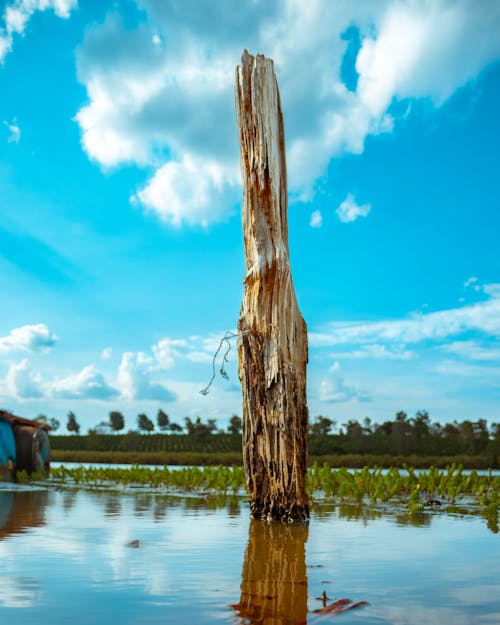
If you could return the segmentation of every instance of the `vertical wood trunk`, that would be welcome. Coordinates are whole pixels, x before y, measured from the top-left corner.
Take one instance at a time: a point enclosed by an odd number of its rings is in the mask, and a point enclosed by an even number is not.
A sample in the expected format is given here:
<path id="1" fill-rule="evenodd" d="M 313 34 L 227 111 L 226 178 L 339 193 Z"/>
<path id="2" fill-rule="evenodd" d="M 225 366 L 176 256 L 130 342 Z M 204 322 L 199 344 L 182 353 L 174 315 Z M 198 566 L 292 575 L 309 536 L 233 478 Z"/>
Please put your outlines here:
<path id="1" fill-rule="evenodd" d="M 309 514 L 305 480 L 308 450 L 308 413 L 306 401 L 307 328 L 299 310 L 293 285 L 289 258 L 287 212 L 287 183 L 284 133 L 280 99 L 272 60 L 260 55 L 254 57 L 245 51 L 236 72 L 236 101 L 244 194 L 242 211 L 246 262 L 243 300 L 238 325 L 239 376 L 243 391 L 243 453 L 252 517 L 291 521 L 308 519 Z"/>

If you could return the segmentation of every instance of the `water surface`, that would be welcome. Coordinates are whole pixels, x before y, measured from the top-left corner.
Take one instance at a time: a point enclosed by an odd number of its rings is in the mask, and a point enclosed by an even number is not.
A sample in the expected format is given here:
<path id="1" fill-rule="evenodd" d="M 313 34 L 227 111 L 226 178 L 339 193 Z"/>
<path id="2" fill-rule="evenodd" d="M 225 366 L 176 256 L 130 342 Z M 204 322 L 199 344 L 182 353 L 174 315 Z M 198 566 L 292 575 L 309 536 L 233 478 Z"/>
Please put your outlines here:
<path id="1" fill-rule="evenodd" d="M 171 623 L 293 625 L 317 623 L 420 625 L 492 625 L 500 623 L 500 540 L 480 518 L 463 514 L 427 513 L 409 518 L 403 511 L 392 513 L 323 503 L 314 511 L 309 526 L 285 526 L 248 520 L 248 505 L 240 498 L 175 497 L 151 494 L 124 494 L 36 490 L 11 486 L 0 489 L 0 622 L 19 625 L 119 623 L 125 625 Z M 370 602 L 366 606 L 334 616 L 313 613 L 322 606 L 323 591 L 330 602 L 341 598 Z"/>

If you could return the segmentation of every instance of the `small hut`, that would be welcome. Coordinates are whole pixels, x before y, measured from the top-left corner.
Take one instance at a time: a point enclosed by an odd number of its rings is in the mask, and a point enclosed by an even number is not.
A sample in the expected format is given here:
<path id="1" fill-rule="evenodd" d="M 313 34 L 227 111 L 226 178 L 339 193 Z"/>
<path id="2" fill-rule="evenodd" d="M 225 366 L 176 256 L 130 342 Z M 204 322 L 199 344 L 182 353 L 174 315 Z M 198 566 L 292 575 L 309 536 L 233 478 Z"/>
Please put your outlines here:
<path id="1" fill-rule="evenodd" d="M 23 470 L 30 474 L 37 472 L 48 473 L 50 465 L 50 445 L 48 433 L 51 428 L 48 424 L 34 420 L 26 419 L 5 411 L 0 410 L 0 481 L 12 481 L 15 477 L 16 472 Z"/>

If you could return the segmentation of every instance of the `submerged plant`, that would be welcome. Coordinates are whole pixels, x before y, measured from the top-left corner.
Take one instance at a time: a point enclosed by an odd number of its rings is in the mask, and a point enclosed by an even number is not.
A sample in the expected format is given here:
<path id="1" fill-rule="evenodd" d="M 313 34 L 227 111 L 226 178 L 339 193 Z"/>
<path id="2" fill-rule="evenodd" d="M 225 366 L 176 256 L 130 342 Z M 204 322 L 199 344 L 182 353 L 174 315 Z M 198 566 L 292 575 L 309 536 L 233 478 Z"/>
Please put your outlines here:
<path id="1" fill-rule="evenodd" d="M 326 464 L 319 466 L 316 462 L 307 473 L 307 485 L 309 494 L 313 497 L 360 505 L 372 505 L 402 502 L 413 514 L 421 511 L 427 506 L 438 506 L 443 502 L 454 505 L 458 500 L 479 506 L 481 510 L 491 516 L 498 512 L 500 495 L 500 477 L 493 476 L 491 472 L 487 475 L 480 475 L 475 471 L 465 475 L 461 466 L 453 465 L 444 470 L 432 467 L 427 471 L 418 472 L 408 467 L 402 470 L 391 468 L 386 470 L 376 467 L 372 469 L 350 470 L 345 468 L 333 469 Z M 80 466 L 71 469 L 63 466 L 51 470 L 50 482 L 59 486 L 82 486 L 99 489 L 112 486 L 139 487 L 172 491 L 225 494 L 243 494 L 245 486 L 245 477 L 243 468 L 239 466 L 222 466 L 188 467 L 173 469 L 166 467 L 148 467 L 134 465 L 127 467 L 91 467 Z M 18 481 L 25 483 L 30 478 L 19 471 Z"/>

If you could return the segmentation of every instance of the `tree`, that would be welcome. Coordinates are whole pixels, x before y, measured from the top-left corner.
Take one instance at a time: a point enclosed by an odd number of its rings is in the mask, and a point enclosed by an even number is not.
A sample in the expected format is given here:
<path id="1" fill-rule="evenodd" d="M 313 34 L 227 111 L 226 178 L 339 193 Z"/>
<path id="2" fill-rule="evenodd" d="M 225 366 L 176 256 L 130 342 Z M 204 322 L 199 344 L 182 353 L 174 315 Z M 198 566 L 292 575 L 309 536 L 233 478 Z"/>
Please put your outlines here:
<path id="1" fill-rule="evenodd" d="M 412 426 L 410 422 L 407 418 L 407 412 L 401 411 L 396 414 L 396 419 L 393 423 L 391 432 L 393 447 L 393 451 L 399 454 L 405 454 L 409 451 L 411 444 Z"/>
<path id="2" fill-rule="evenodd" d="M 230 419 L 228 428 L 228 432 L 231 434 L 237 435 L 241 433 L 242 431 L 242 420 L 238 415 L 234 414 Z"/>
<path id="3" fill-rule="evenodd" d="M 112 424 L 108 421 L 102 421 L 97 424 L 93 430 L 94 434 L 110 434 L 110 430 L 112 429 Z M 90 434 L 90 429 L 89 432 Z"/>
<path id="4" fill-rule="evenodd" d="M 183 431 L 183 427 L 179 424 L 175 422 L 170 422 L 168 426 L 169 431 L 173 432 L 171 433 L 177 432 L 181 432 Z"/>
<path id="5" fill-rule="evenodd" d="M 490 430 L 491 434 L 491 437 L 496 441 L 500 441 L 500 423 L 492 423 Z"/>
<path id="6" fill-rule="evenodd" d="M 346 436 L 349 442 L 349 451 L 356 453 L 361 453 L 365 450 L 364 429 L 358 421 L 350 419 L 345 426 Z"/>
<path id="7" fill-rule="evenodd" d="M 119 431 L 125 428 L 125 421 L 124 417 L 122 413 L 118 411 L 111 411 L 109 414 L 109 423 L 113 431 Z"/>
<path id="8" fill-rule="evenodd" d="M 49 420 L 49 424 L 51 428 L 54 432 L 58 430 L 60 426 L 60 422 L 58 419 L 54 418 L 50 418 Z"/>
<path id="9" fill-rule="evenodd" d="M 169 417 L 167 413 L 166 413 L 161 409 L 159 409 L 157 415 L 157 423 L 160 430 L 163 431 L 167 430 L 169 425 Z"/>
<path id="10" fill-rule="evenodd" d="M 485 449 L 488 443 L 489 437 L 488 428 L 487 423 L 485 419 L 479 419 L 475 422 L 473 424 L 475 443 L 474 453 L 482 453 Z"/>
<path id="11" fill-rule="evenodd" d="M 187 434 L 193 436 L 200 438 L 205 438 L 209 436 L 217 430 L 216 419 L 208 419 L 207 423 L 203 423 L 198 416 L 194 422 L 190 417 L 185 417 L 186 427 Z"/>
<path id="12" fill-rule="evenodd" d="M 329 418 L 319 415 L 315 417 L 314 422 L 310 424 L 310 432 L 312 435 L 323 436 L 327 436 L 330 432 L 335 422 Z"/>
<path id="13" fill-rule="evenodd" d="M 459 424 L 459 428 L 460 436 L 465 453 L 472 454 L 474 453 L 474 428 L 473 423 L 469 420 L 465 420 Z"/>
<path id="14" fill-rule="evenodd" d="M 408 414 L 404 411 L 400 411 L 396 413 L 396 421 L 400 423 L 405 422 L 406 422 Z"/>
<path id="15" fill-rule="evenodd" d="M 194 434 L 196 430 L 196 426 L 195 422 L 193 422 L 191 418 L 186 416 L 184 420 L 185 420 L 185 428 L 188 435 L 192 435 Z M 200 421 L 199 417 L 197 421 Z"/>
<path id="16" fill-rule="evenodd" d="M 148 418 L 146 414 L 142 413 L 138 415 L 137 420 L 139 429 L 148 432 L 150 432 L 154 430 L 154 424 L 152 420 Z"/>
<path id="17" fill-rule="evenodd" d="M 236 102 L 244 196 L 242 209 L 246 266 L 243 301 L 238 322 L 238 373 L 242 385 L 244 433 L 243 440 L 243 457 L 252 517 L 288 521 L 306 521 L 309 517 L 306 475 L 308 455 L 308 412 L 306 400 L 306 368 L 308 357 L 307 328 L 299 309 L 293 283 L 289 257 L 287 203 L 287 182 L 284 129 L 278 88 L 272 60 L 261 55 L 254 57 L 244 50 L 236 81 Z"/>
<path id="18" fill-rule="evenodd" d="M 47 416 L 43 414 L 39 414 L 36 418 L 35 420 L 41 423 L 43 423 L 48 424 L 48 420 Z"/>
<path id="19" fill-rule="evenodd" d="M 78 434 L 80 430 L 80 426 L 77 421 L 74 412 L 70 411 L 67 415 L 68 419 L 67 424 L 67 429 L 69 432 L 73 432 L 76 434 Z"/>

